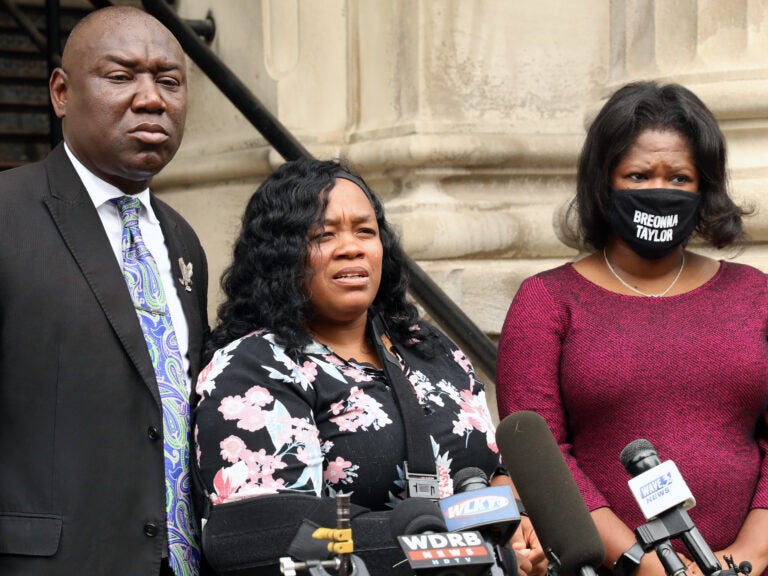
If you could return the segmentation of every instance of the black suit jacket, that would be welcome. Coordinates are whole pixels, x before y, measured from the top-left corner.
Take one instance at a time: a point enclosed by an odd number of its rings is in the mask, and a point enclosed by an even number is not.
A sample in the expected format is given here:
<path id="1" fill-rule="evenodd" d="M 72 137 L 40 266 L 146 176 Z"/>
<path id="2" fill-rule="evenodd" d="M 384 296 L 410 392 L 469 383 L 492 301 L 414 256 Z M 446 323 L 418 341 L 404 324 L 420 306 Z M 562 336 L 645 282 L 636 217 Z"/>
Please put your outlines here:
<path id="1" fill-rule="evenodd" d="M 60 144 L 43 162 L 0 173 L 0 573 L 4 576 L 145 576 L 157 576 L 161 559 L 165 513 L 163 442 L 153 431 L 162 429 L 160 398 L 147 348 L 118 263 L 94 206 Z M 185 291 L 181 282 L 175 283 L 189 327 L 189 353 L 193 383 L 200 368 L 200 353 L 207 329 L 206 302 L 207 264 L 196 234 L 181 216 L 164 203 L 153 198 L 153 206 L 160 221 L 174 272 L 179 258 L 193 265 L 192 292 Z"/>

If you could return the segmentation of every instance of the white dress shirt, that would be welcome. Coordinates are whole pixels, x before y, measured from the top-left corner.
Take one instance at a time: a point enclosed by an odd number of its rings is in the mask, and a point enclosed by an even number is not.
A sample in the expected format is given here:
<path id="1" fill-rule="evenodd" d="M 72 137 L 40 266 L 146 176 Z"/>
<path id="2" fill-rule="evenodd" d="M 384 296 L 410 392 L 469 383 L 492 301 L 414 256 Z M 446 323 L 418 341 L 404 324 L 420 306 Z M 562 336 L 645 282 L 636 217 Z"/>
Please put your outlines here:
<path id="1" fill-rule="evenodd" d="M 188 327 L 175 284 L 181 275 L 179 265 L 171 263 L 160 224 L 150 204 L 150 192 L 148 188 L 135 195 L 140 201 L 139 224 L 144 242 L 157 264 L 184 366 L 185 380 L 188 392 L 190 388 L 188 348 Z M 96 208 L 116 258 L 122 270 L 123 266 L 122 247 L 122 222 L 118 208 L 109 200 L 125 196 L 119 189 L 96 176 L 79 161 L 65 144 L 65 150 Z"/>

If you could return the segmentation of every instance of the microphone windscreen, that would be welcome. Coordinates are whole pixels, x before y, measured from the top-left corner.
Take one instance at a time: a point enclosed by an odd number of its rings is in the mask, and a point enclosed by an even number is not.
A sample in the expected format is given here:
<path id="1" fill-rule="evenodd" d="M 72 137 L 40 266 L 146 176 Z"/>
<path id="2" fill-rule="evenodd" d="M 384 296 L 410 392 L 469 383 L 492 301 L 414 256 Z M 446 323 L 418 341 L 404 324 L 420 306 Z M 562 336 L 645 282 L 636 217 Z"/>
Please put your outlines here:
<path id="1" fill-rule="evenodd" d="M 453 478 L 454 494 L 481 489 L 489 486 L 488 476 L 482 469 L 475 467 L 468 467 L 460 470 L 455 474 Z"/>
<path id="2" fill-rule="evenodd" d="M 414 497 L 406 499 L 399 503 L 393 510 L 390 517 L 390 526 L 391 534 L 395 539 L 399 536 L 421 534 L 427 532 L 447 532 L 447 527 L 440 508 L 437 503 L 427 498 Z"/>
<path id="3" fill-rule="evenodd" d="M 620 455 L 620 461 L 630 475 L 635 476 L 661 463 L 657 453 L 651 442 L 645 439 L 638 439 L 629 443 L 622 451 Z"/>
<path id="4" fill-rule="evenodd" d="M 503 461 L 518 491 L 544 550 L 551 550 L 560 560 L 561 566 L 558 572 L 561 576 L 576 576 L 584 566 L 600 567 L 605 557 L 605 549 L 597 530 L 559 448 L 546 422 L 536 412 L 522 411 L 510 415 L 503 419 L 497 429 L 496 439 Z"/>

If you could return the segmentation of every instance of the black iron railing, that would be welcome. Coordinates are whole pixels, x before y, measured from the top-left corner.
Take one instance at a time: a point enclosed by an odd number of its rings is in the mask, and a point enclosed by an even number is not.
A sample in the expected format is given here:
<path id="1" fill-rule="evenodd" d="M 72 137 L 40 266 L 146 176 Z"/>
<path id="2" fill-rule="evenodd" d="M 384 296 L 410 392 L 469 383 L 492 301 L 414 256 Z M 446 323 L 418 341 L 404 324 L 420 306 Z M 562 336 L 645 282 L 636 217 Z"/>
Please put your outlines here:
<path id="1" fill-rule="evenodd" d="M 173 11 L 165 0 L 141 0 L 145 10 L 162 22 L 175 36 L 187 54 L 286 161 L 311 155 L 279 121 L 266 109 L 252 93 L 201 39 L 190 26 Z M 409 270 L 411 293 L 425 309 L 465 351 L 489 378 L 493 378 L 495 373 L 496 351 L 495 345 L 416 263 L 409 258 L 407 264 Z"/>

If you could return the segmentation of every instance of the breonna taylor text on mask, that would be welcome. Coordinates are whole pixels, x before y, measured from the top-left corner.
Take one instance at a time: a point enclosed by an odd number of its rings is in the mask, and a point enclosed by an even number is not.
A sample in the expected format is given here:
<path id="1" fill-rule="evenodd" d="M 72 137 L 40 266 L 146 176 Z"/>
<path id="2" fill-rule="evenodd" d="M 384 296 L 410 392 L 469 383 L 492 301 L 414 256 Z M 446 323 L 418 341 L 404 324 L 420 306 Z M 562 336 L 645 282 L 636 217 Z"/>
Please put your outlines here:
<path id="1" fill-rule="evenodd" d="M 633 223 L 637 224 L 636 235 L 638 239 L 654 242 L 668 242 L 673 240 L 673 229 L 678 223 L 678 215 L 674 214 L 661 216 L 647 213 L 636 209 L 634 213 Z"/>

